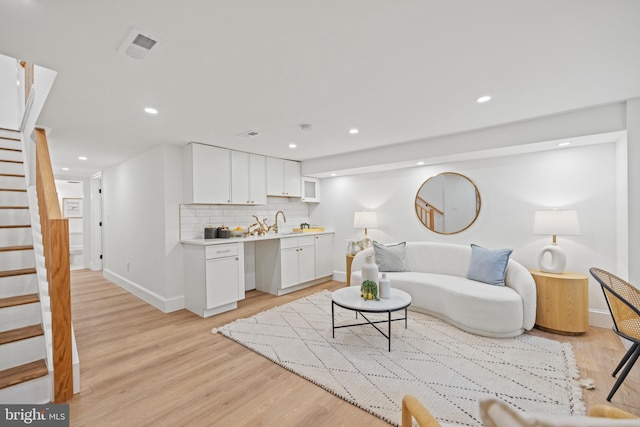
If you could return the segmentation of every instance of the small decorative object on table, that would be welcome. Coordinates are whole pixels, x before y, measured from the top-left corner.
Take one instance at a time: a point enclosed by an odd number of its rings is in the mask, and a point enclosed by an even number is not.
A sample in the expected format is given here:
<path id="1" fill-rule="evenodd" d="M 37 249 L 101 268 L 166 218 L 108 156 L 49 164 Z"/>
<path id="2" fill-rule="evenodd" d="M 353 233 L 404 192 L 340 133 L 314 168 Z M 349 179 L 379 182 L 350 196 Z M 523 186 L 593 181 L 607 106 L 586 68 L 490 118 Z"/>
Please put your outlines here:
<path id="1" fill-rule="evenodd" d="M 378 272 L 379 272 L 377 264 L 374 263 L 374 258 L 371 254 L 370 256 L 366 256 L 365 261 L 361 269 L 361 276 L 363 281 L 370 280 L 377 284 L 379 279 Z"/>
<path id="2" fill-rule="evenodd" d="M 310 227 L 311 226 L 307 223 L 301 223 L 300 225 L 300 229 L 309 229 Z"/>
<path id="3" fill-rule="evenodd" d="M 389 299 L 391 296 L 391 290 L 390 281 L 387 277 L 387 273 L 382 273 L 382 277 L 379 281 L 379 294 L 380 298 L 385 299 Z"/>
<path id="4" fill-rule="evenodd" d="M 378 285 L 374 282 L 370 280 L 365 280 L 361 285 L 361 295 L 364 300 L 379 300 L 378 295 Z"/>

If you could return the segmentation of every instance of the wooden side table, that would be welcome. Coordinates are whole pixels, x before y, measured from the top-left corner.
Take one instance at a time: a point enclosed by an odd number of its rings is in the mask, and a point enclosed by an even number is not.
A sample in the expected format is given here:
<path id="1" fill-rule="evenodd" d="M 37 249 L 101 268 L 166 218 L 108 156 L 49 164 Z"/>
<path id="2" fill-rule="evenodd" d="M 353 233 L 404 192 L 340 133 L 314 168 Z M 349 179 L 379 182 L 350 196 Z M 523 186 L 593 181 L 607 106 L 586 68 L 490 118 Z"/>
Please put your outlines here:
<path id="1" fill-rule="evenodd" d="M 565 272 L 561 274 L 547 273 L 537 270 L 532 270 L 531 273 L 535 281 L 537 297 L 536 325 L 539 329 L 555 333 L 569 335 L 578 335 L 587 331 L 589 326 L 588 317 L 588 276 L 576 273 Z"/>
<path id="2" fill-rule="evenodd" d="M 350 286 L 350 282 L 351 268 L 354 256 L 355 255 L 346 255 L 346 286 Z"/>

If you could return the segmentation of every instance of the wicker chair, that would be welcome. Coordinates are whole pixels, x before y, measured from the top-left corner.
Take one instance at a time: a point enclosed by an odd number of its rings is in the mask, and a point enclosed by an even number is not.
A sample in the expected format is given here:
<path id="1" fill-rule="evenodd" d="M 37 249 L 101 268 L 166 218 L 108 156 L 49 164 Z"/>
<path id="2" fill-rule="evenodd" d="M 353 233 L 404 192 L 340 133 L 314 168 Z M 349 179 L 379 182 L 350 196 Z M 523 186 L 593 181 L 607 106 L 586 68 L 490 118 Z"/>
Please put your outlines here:
<path id="1" fill-rule="evenodd" d="M 607 398 L 610 402 L 613 396 L 626 377 L 640 355 L 640 290 L 627 282 L 608 272 L 598 268 L 591 268 L 590 273 L 600 284 L 604 293 L 606 300 L 614 322 L 613 330 L 617 334 L 633 343 L 612 374 L 615 377 L 622 367 L 625 367 L 622 373 L 617 380 Z"/>

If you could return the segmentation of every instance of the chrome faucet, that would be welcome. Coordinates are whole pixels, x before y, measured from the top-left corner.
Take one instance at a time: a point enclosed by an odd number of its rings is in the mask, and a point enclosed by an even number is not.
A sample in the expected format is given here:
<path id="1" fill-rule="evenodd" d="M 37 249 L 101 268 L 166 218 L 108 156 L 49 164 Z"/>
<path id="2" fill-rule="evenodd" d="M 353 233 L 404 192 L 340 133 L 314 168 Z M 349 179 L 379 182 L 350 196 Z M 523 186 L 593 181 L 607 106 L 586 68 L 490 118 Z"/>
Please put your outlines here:
<path id="1" fill-rule="evenodd" d="M 277 233 L 278 233 L 279 229 L 278 224 L 278 215 L 281 214 L 285 223 L 286 223 L 286 218 L 284 212 L 280 210 L 281 211 L 277 211 L 275 217 L 274 232 Z"/>

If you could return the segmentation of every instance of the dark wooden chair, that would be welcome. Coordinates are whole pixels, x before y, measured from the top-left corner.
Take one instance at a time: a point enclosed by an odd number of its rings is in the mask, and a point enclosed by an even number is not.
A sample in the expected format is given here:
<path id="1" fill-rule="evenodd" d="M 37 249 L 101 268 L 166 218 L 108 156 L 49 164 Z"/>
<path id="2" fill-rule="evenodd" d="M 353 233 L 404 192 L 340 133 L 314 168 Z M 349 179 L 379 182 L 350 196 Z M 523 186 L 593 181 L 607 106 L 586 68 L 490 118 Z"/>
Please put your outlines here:
<path id="1" fill-rule="evenodd" d="M 614 378 L 623 366 L 624 370 L 617 380 L 607 398 L 609 402 L 622 383 L 640 355 L 640 290 L 622 279 L 608 272 L 598 268 L 591 268 L 590 273 L 600 284 L 604 293 L 606 300 L 614 322 L 613 330 L 617 334 L 633 343 L 612 374 Z"/>

